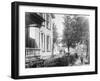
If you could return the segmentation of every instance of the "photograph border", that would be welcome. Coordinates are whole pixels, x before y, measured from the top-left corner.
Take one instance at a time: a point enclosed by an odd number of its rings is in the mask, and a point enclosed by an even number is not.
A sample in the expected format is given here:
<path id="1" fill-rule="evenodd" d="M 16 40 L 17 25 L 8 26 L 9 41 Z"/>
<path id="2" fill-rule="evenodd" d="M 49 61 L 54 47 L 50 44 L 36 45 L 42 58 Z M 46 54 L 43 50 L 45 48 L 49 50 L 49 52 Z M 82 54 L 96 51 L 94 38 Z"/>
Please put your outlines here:
<path id="1" fill-rule="evenodd" d="M 97 74 L 98 72 L 98 63 L 97 61 L 98 59 L 97 50 L 98 52 L 98 48 L 97 44 L 98 46 L 97 32 L 98 28 L 97 26 L 98 22 L 97 18 L 98 18 L 97 14 L 98 12 L 98 8 L 95 6 L 88 6 L 74 5 L 56 4 L 43 3 L 23 2 L 12 2 L 11 7 L 11 78 L 15 79 L 19 79 L 34 78 L 38 78 L 47 77 L 51 77 L 66 76 L 81 75 Z M 67 73 L 51 74 L 36 75 L 32 75 L 20 76 L 19 73 L 19 6 L 22 6 L 20 5 L 29 6 L 37 6 L 46 7 L 50 7 L 54 8 L 52 7 L 63 8 L 67 8 L 80 9 L 84 9 L 95 10 L 95 40 L 94 38 L 95 42 L 95 71 L 83 72 Z"/>

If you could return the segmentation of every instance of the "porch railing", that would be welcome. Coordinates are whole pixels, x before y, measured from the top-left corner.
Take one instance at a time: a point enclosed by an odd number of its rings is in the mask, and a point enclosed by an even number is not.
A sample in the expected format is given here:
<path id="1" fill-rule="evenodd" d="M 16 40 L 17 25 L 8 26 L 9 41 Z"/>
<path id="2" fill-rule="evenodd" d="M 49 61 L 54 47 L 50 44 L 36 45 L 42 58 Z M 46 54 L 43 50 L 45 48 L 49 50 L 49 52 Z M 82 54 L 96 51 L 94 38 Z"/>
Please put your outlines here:
<path id="1" fill-rule="evenodd" d="M 31 60 L 37 58 L 41 57 L 40 56 L 40 49 L 38 48 L 25 48 L 25 57 L 26 61 Z"/>

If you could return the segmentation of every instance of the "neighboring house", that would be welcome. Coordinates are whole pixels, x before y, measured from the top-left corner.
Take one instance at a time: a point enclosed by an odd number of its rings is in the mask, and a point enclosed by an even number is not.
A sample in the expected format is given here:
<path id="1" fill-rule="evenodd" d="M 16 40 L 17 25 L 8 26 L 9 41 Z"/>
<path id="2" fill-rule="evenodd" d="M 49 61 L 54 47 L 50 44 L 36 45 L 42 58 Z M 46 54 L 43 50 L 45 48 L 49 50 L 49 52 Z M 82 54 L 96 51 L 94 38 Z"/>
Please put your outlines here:
<path id="1" fill-rule="evenodd" d="M 25 30 L 25 35 L 26 41 L 25 39 L 26 44 L 26 48 L 25 49 L 26 53 L 26 57 L 30 56 L 34 56 L 35 58 L 35 56 L 40 58 L 45 59 L 49 58 L 52 54 L 52 50 L 53 38 L 53 29 L 52 31 L 53 21 L 54 16 L 53 14 L 43 13 L 36 13 L 26 12 L 25 15 L 25 27 L 26 25 Z"/>

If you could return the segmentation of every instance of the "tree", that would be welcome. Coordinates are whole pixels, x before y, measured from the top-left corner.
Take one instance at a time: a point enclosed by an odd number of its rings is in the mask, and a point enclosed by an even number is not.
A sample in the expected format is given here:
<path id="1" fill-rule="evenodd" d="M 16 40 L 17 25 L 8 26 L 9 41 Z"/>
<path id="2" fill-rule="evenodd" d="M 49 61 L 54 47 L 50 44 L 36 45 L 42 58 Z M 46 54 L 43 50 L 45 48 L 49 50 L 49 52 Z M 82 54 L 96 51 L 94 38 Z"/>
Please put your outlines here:
<path id="1" fill-rule="evenodd" d="M 54 24 L 53 29 L 53 43 L 55 43 L 57 41 L 58 35 L 56 26 Z"/>
<path id="2" fill-rule="evenodd" d="M 70 51 L 69 48 L 71 47 L 75 47 L 77 43 L 82 41 L 85 40 L 85 41 L 89 39 L 89 26 L 88 19 L 86 17 L 82 17 L 77 15 L 65 15 L 64 20 L 64 26 L 63 37 L 63 41 L 66 45 L 68 48 L 68 53 Z"/>
<path id="3" fill-rule="evenodd" d="M 57 29 L 55 24 L 53 24 L 53 42 L 52 47 L 53 45 L 52 50 L 53 52 L 51 53 L 54 53 L 54 45 L 57 41 L 58 36 Z"/>

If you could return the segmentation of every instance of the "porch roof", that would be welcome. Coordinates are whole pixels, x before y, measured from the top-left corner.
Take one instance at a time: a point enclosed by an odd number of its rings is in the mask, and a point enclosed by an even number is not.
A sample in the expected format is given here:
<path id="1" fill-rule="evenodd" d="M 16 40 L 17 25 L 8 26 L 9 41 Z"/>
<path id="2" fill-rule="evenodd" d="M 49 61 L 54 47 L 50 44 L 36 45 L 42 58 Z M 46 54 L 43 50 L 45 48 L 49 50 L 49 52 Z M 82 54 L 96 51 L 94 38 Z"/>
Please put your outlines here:
<path id="1" fill-rule="evenodd" d="M 27 13 L 25 21 L 26 25 L 35 24 L 37 24 L 37 27 L 40 27 L 43 21 L 44 22 L 45 21 L 41 16 L 35 13 Z"/>

